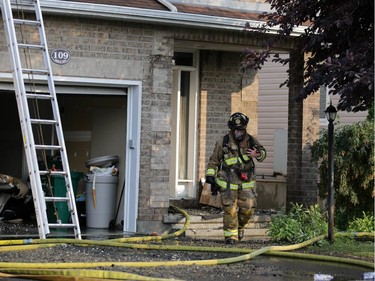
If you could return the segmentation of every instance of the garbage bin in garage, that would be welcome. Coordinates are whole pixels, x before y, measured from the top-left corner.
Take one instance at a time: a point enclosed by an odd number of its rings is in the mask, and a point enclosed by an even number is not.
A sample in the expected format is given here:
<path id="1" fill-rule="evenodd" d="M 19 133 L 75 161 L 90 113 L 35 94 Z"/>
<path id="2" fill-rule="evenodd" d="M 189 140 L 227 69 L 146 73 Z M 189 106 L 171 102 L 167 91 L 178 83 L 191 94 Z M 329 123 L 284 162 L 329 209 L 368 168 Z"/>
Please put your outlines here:
<path id="1" fill-rule="evenodd" d="M 58 220 L 62 223 L 70 223 L 70 212 L 68 206 L 66 202 L 47 202 L 47 212 L 48 218 L 50 222 L 57 222 Z M 66 192 L 67 192 L 66 188 L 65 177 L 60 175 L 52 175 L 51 178 L 51 185 L 52 185 L 51 189 L 47 189 L 47 180 L 45 177 L 42 181 L 45 185 L 44 189 L 46 189 L 46 196 L 61 197 L 67 197 Z M 83 177 L 84 173 L 73 171 L 69 174 L 71 174 L 72 186 L 74 195 L 78 194 L 77 193 L 77 189 L 78 183 Z M 53 195 L 50 193 L 53 192 Z"/>
<path id="2" fill-rule="evenodd" d="M 117 191 L 118 177 L 111 175 L 106 175 L 91 173 L 93 174 L 87 174 L 85 191 L 86 203 L 86 226 L 90 228 L 109 228 L 110 221 L 114 219 L 115 213 Z"/>

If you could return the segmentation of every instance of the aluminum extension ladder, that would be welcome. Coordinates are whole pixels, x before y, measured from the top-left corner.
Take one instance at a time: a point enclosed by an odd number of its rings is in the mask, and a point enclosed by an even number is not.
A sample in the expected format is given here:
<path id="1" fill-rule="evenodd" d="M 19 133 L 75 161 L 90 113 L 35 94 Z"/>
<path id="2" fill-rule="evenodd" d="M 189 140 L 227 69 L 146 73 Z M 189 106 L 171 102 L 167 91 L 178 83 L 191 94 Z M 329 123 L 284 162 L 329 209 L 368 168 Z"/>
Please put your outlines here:
<path id="1" fill-rule="evenodd" d="M 41 10 L 39 0 L 1 0 L 1 8 L 11 61 L 14 85 L 22 132 L 24 148 L 28 167 L 30 183 L 33 196 L 39 235 L 42 240 L 50 233 L 50 228 L 72 228 L 76 239 L 81 239 L 81 234 L 67 155 L 54 83 Z M 50 179 L 54 176 L 65 178 L 66 197 L 56 197 L 52 192 L 46 195 L 42 183 L 42 177 Z M 70 221 L 61 223 L 61 220 L 48 218 L 47 205 L 55 204 L 55 202 L 59 202 L 68 208 L 70 215 Z M 46 164 L 46 155 L 56 155 L 58 152 L 61 159 L 62 168 L 58 170 L 52 169 L 46 165 L 41 165 L 43 159 Z M 44 91 L 35 90 L 37 84 L 48 85 L 48 90 Z M 50 136 L 51 141 L 45 144 L 44 135 Z"/>

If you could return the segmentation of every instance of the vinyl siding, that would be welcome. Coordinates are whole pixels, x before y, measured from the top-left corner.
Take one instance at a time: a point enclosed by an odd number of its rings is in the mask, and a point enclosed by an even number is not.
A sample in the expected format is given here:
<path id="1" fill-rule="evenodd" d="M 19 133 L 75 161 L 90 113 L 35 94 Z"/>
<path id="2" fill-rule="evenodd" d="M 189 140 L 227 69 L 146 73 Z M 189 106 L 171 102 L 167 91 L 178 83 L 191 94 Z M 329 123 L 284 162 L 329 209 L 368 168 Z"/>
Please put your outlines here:
<path id="1" fill-rule="evenodd" d="M 288 65 L 283 66 L 277 63 L 267 62 L 264 66 L 258 73 L 259 84 L 258 123 L 258 133 L 257 138 L 267 150 L 267 157 L 263 163 L 257 163 L 257 172 L 258 176 L 269 176 L 276 172 L 283 172 L 286 176 L 287 158 L 287 141 L 288 119 L 288 88 L 284 86 L 280 88 L 280 86 L 287 78 Z M 338 122 L 337 126 L 349 124 L 365 120 L 368 111 L 355 113 L 339 111 L 336 120 Z M 327 122 L 325 118 L 321 118 L 320 125 L 321 129 L 327 128 Z M 330 96 L 332 103 L 336 106 L 338 102 L 338 96 Z"/>
<path id="2" fill-rule="evenodd" d="M 273 175 L 274 172 L 284 172 L 275 170 L 275 168 L 280 167 L 286 171 L 286 164 L 287 140 L 283 141 L 283 139 L 287 137 L 288 121 L 288 88 L 284 86 L 280 88 L 280 85 L 286 80 L 288 65 L 284 66 L 278 63 L 267 62 L 264 66 L 258 73 L 259 84 L 258 123 L 258 139 L 267 150 L 267 158 L 261 163 L 257 163 L 257 172 L 258 176 L 268 176 Z M 277 143 L 274 142 L 276 138 Z"/>

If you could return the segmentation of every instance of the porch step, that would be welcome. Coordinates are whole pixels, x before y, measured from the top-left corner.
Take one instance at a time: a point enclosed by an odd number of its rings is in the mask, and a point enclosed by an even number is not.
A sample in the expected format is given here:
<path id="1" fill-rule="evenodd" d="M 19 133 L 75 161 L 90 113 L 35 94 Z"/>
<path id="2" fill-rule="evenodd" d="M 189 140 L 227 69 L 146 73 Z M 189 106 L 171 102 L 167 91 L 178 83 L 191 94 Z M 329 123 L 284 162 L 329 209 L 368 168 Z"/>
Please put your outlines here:
<path id="1" fill-rule="evenodd" d="M 185 232 L 185 236 L 198 239 L 203 239 L 207 238 L 214 239 L 223 239 L 223 214 L 219 214 L 215 215 L 190 215 L 190 224 L 188 228 Z M 266 215 L 263 214 L 259 215 L 254 215 L 251 220 L 249 224 L 245 230 L 245 236 L 243 240 L 247 240 L 258 239 L 268 240 L 269 238 L 267 234 L 269 222 L 271 221 L 271 215 Z M 180 214 L 169 214 L 164 217 L 164 223 L 168 223 L 171 224 L 173 229 L 180 229 L 184 226 L 185 222 L 184 217 Z"/>

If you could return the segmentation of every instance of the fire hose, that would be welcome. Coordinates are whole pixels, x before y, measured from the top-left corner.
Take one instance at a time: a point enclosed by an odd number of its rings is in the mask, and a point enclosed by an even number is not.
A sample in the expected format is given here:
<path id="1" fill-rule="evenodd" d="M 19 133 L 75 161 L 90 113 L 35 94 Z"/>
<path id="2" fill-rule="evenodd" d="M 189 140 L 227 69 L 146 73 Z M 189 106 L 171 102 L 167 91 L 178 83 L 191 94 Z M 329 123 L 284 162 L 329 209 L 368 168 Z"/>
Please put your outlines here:
<path id="1" fill-rule="evenodd" d="M 61 239 L 40 239 L 8 240 L 0 241 L 0 252 L 8 251 L 29 250 L 42 247 L 51 247 L 63 244 L 70 244 L 86 246 L 101 246 L 120 247 L 138 249 L 185 251 L 220 252 L 235 253 L 239 253 L 239 256 L 219 259 L 203 260 L 192 260 L 132 262 L 100 262 L 48 263 L 21 263 L 0 262 L 0 271 L 4 274 L 17 274 L 17 276 L 38 276 L 38 280 L 42 276 L 50 276 L 49 280 L 53 280 L 51 276 L 63 276 L 67 277 L 72 276 L 84 279 L 89 278 L 112 279 L 151 280 L 171 280 L 169 279 L 151 278 L 133 274 L 115 271 L 91 270 L 78 270 L 88 268 L 122 266 L 125 267 L 146 267 L 190 265 L 200 265 L 202 266 L 227 264 L 247 261 L 261 254 L 304 259 L 327 261 L 361 266 L 367 268 L 374 269 L 374 264 L 369 262 L 359 260 L 320 255 L 284 252 L 302 248 L 313 244 L 325 238 L 327 235 L 321 235 L 301 243 L 283 246 L 269 246 L 257 250 L 236 248 L 212 247 L 202 247 L 175 245 L 155 245 L 132 243 L 131 242 L 161 241 L 161 240 L 179 236 L 187 229 L 190 223 L 189 215 L 184 211 L 175 207 L 176 210 L 184 215 L 185 221 L 184 227 L 174 233 L 157 236 L 133 237 L 113 239 L 101 241 L 95 240 Z M 374 233 L 365 233 L 337 233 L 336 236 L 370 236 L 374 237 Z"/>

